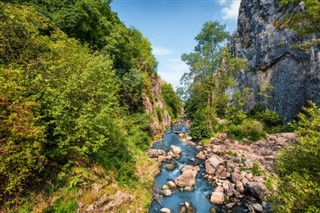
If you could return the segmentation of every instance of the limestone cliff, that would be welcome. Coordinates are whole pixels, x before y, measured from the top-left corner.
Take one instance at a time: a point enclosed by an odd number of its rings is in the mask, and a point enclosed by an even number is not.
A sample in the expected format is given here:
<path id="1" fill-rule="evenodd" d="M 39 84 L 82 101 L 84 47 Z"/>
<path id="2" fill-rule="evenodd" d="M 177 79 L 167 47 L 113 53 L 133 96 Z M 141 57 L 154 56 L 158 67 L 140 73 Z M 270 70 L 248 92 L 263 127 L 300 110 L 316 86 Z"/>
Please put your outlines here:
<path id="1" fill-rule="evenodd" d="M 156 75 L 151 77 L 151 84 L 146 88 L 146 92 L 143 100 L 145 109 L 147 113 L 150 113 L 152 121 L 152 123 L 149 128 L 153 136 L 157 136 L 165 131 L 165 130 L 170 124 L 171 120 L 168 112 L 166 108 L 165 103 L 161 95 L 161 80 L 159 76 Z"/>
<path id="2" fill-rule="evenodd" d="M 247 58 L 250 70 L 247 72 L 242 72 L 237 79 L 240 86 L 248 87 L 252 89 L 253 98 L 248 105 L 250 108 L 262 102 L 261 97 L 258 95 L 261 89 L 268 85 L 272 86 L 268 94 L 272 97 L 266 103 L 267 107 L 274 111 L 278 112 L 284 121 L 288 121 L 294 118 L 298 113 L 307 100 L 311 100 L 320 105 L 320 68 L 319 64 L 320 58 L 320 44 L 315 44 L 306 51 L 298 50 L 295 45 L 314 38 L 319 38 L 319 35 L 312 35 L 308 38 L 303 38 L 299 36 L 293 31 L 287 28 L 280 28 L 276 26 L 277 22 L 284 18 L 284 14 L 291 10 L 302 9 L 299 4 L 291 7 L 292 8 L 281 9 L 278 0 L 242 0 L 239 11 L 238 24 L 237 29 L 229 43 L 229 45 L 234 55 L 238 57 Z"/>

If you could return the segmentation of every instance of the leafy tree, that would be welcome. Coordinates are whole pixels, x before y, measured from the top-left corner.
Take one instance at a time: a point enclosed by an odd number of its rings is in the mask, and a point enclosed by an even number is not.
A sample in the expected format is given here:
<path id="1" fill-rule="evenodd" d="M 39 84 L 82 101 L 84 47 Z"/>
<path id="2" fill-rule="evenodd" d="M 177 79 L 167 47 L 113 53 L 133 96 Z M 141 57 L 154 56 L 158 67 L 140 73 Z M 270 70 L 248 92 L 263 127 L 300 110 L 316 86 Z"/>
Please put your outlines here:
<path id="1" fill-rule="evenodd" d="M 320 183 L 319 179 L 320 171 L 320 166 L 319 162 L 320 154 L 320 109 L 313 102 L 308 102 L 309 106 L 308 108 L 303 108 L 303 113 L 298 114 L 299 120 L 295 125 L 298 138 L 298 144 L 293 144 L 284 149 L 278 159 L 277 164 L 279 171 L 280 183 L 278 195 L 278 201 L 277 210 L 280 212 L 317 212 L 320 208 L 320 201 L 319 197 L 320 189 Z"/>
<path id="2" fill-rule="evenodd" d="M 186 62 L 189 67 L 190 72 L 184 74 L 180 81 L 190 84 L 191 81 L 196 82 L 200 82 L 204 88 L 207 95 L 206 100 L 202 100 L 207 102 L 207 114 L 209 122 L 209 127 L 212 128 L 213 114 L 213 100 L 214 96 L 213 91 L 215 84 L 215 78 L 216 72 L 220 64 L 220 50 L 222 42 L 229 37 L 229 33 L 225 31 L 225 26 L 220 25 L 218 22 L 206 22 L 203 26 L 201 32 L 194 39 L 199 42 L 195 48 L 195 52 L 188 54 L 183 54 L 181 58 Z"/>

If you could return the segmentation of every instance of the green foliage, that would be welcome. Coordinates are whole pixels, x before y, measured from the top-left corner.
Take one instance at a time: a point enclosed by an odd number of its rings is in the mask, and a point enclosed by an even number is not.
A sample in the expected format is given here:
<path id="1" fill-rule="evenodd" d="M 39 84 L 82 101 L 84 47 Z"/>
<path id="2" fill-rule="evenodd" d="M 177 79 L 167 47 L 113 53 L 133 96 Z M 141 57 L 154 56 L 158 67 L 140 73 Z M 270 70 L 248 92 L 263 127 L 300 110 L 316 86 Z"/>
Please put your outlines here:
<path id="1" fill-rule="evenodd" d="M 47 187 L 51 192 L 62 186 L 77 187 L 88 177 L 87 170 L 83 168 L 90 164 L 100 164 L 108 171 L 114 174 L 120 183 L 133 186 L 136 179 L 134 153 L 141 149 L 144 150 L 149 146 L 150 138 L 148 127 L 151 121 L 149 115 L 144 114 L 143 98 L 151 86 L 151 78 L 155 76 L 156 61 L 152 54 L 150 42 L 136 29 L 127 29 L 110 9 L 108 1 L 92 0 L 58 1 L 34 0 L 32 1 L 17 1 L 13 4 L 1 2 L 0 29 L 0 141 L 0 204 L 6 203 L 14 205 L 19 202 L 19 197 Z M 66 212 L 74 211 L 74 201 L 65 203 L 61 201 L 49 211 Z M 14 196 L 18 200 L 11 200 Z"/>
<path id="2" fill-rule="evenodd" d="M 179 98 L 170 84 L 164 82 L 161 86 L 161 93 L 166 105 L 166 107 L 168 111 L 171 118 L 172 119 L 177 119 L 180 113 L 181 102 Z"/>
<path id="3" fill-rule="evenodd" d="M 263 109 L 255 108 L 249 112 L 249 117 L 253 118 L 263 123 L 264 125 L 264 130 L 269 133 L 277 133 L 281 132 L 285 130 L 286 126 L 284 126 L 283 122 L 277 113 L 272 111 L 268 109 Z"/>
<path id="4" fill-rule="evenodd" d="M 62 199 L 59 199 L 53 203 L 53 205 L 47 208 L 42 212 L 47 213 L 66 213 L 66 212 L 70 213 L 77 212 L 78 205 L 76 200 L 75 199 L 71 199 L 68 201 L 66 201 Z"/>
<path id="5" fill-rule="evenodd" d="M 293 144 L 284 149 L 278 159 L 277 163 L 280 179 L 277 210 L 283 212 L 290 212 L 294 211 L 305 212 L 317 212 L 320 208 L 320 199 L 319 201 L 320 185 L 319 179 L 320 171 L 320 166 L 319 162 L 320 154 L 320 110 L 313 102 L 309 102 L 309 108 L 303 108 L 303 113 L 299 113 L 299 121 L 295 125 L 298 136 L 298 144 Z"/>
<path id="6" fill-rule="evenodd" d="M 191 117 L 193 129 L 198 132 L 194 133 L 199 138 L 207 137 L 210 136 L 215 127 L 215 119 L 217 115 L 222 116 L 227 113 L 228 98 L 225 94 L 225 90 L 230 86 L 234 85 L 234 75 L 239 71 L 246 68 L 246 64 L 244 60 L 232 57 L 230 52 L 225 48 L 221 48 L 222 42 L 230 36 L 225 30 L 225 26 L 221 25 L 217 22 L 208 22 L 203 25 L 202 31 L 195 38 L 198 43 L 193 53 L 182 55 L 182 59 L 189 66 L 190 72 L 184 74 L 180 81 L 188 86 L 188 98 L 186 102 L 186 113 Z M 195 122 L 195 117 L 199 120 L 201 116 L 204 120 Z"/>
<path id="7" fill-rule="evenodd" d="M 228 136 L 239 140 L 245 139 L 245 138 L 249 140 L 250 141 L 256 141 L 266 136 L 264 131 L 263 130 L 263 124 L 260 122 L 256 120 L 250 119 L 246 119 L 240 124 L 239 125 L 231 124 L 229 126 Z"/>
<path id="8" fill-rule="evenodd" d="M 234 102 L 231 106 L 229 106 L 227 110 L 228 110 L 227 116 L 232 122 L 233 123 L 237 125 L 244 121 L 247 117 L 247 115 L 244 110 L 245 103 L 247 103 L 250 98 L 249 90 L 248 88 L 244 88 L 241 90 L 237 90 L 233 98 Z"/>
<path id="9" fill-rule="evenodd" d="M 319 27 L 320 19 L 319 15 L 320 11 L 320 6 L 318 1 L 316 0 L 307 0 L 303 1 L 299 0 L 280 0 L 280 3 L 282 7 L 287 13 L 285 16 L 284 20 L 282 22 L 289 26 L 296 31 L 301 35 L 308 35 L 314 33 L 318 33 L 320 30 L 320 25 Z"/>
<path id="10" fill-rule="evenodd" d="M 254 176 L 260 176 L 261 175 L 261 171 L 258 163 L 256 162 L 254 162 L 253 165 L 253 167 L 251 171 Z"/>
<path id="11" fill-rule="evenodd" d="M 191 128 L 190 127 L 191 132 L 191 136 L 195 139 L 199 140 L 203 139 L 208 138 L 212 135 L 211 134 L 207 121 L 207 120 L 203 111 L 198 111 L 193 117 Z"/>

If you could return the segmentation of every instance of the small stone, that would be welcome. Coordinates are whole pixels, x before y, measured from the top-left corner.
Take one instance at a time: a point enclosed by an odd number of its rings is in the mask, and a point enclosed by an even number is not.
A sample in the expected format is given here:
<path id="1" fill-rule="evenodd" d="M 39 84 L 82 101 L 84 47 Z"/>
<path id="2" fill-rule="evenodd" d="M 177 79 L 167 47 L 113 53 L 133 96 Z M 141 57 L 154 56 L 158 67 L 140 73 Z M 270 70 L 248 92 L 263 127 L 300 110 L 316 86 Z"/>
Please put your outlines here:
<path id="1" fill-rule="evenodd" d="M 229 209 L 232 209 L 235 204 L 236 203 L 229 203 L 227 205 L 226 203 L 226 207 Z"/>
<path id="2" fill-rule="evenodd" d="M 176 188 L 176 184 L 172 181 L 168 181 L 167 184 L 168 185 L 170 189 L 175 189 Z"/>
<path id="3" fill-rule="evenodd" d="M 175 169 L 176 168 L 176 164 L 172 163 L 170 164 L 169 164 L 165 167 L 167 168 L 165 169 L 170 171 Z"/>
<path id="4" fill-rule="evenodd" d="M 92 203 L 91 206 L 90 204 L 86 210 L 86 212 L 89 212 L 94 210 L 94 205 Z"/>
<path id="5" fill-rule="evenodd" d="M 239 182 L 242 177 L 241 174 L 234 172 L 232 173 L 231 174 L 231 178 L 234 183 L 236 183 L 238 180 Z"/>
<path id="6" fill-rule="evenodd" d="M 184 191 L 190 192 L 194 191 L 194 187 L 190 186 L 186 186 L 185 188 L 184 186 Z"/>
<path id="7" fill-rule="evenodd" d="M 165 189 L 163 190 L 168 189 L 169 189 L 169 186 L 167 185 L 163 185 L 162 189 Z"/>
<path id="8" fill-rule="evenodd" d="M 165 189 L 160 192 L 165 196 L 171 196 L 172 195 L 172 191 L 169 189 Z"/>
<path id="9" fill-rule="evenodd" d="M 236 190 L 240 192 L 241 193 L 243 193 L 245 189 L 244 190 L 244 186 L 242 182 L 240 181 L 236 181 Z"/>
<path id="10" fill-rule="evenodd" d="M 199 152 L 196 157 L 202 160 L 205 160 L 206 158 L 206 156 L 202 153 L 204 152 Z"/>
<path id="11" fill-rule="evenodd" d="M 171 210 L 167 208 L 162 208 L 160 211 L 160 213 L 171 213 Z"/>
<path id="12" fill-rule="evenodd" d="M 261 204 L 257 203 L 256 203 L 252 205 L 255 211 L 260 212 L 264 211 L 263 210 L 263 208 Z"/>

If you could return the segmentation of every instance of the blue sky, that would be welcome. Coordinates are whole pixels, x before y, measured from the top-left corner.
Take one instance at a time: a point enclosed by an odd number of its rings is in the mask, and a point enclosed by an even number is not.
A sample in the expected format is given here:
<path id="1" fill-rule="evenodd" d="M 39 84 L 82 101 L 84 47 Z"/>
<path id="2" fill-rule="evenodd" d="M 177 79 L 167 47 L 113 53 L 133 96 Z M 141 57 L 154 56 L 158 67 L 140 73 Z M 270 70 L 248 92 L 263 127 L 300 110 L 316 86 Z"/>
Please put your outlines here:
<path id="1" fill-rule="evenodd" d="M 157 59 L 158 63 L 158 72 L 162 79 L 170 83 L 175 87 L 179 85 L 179 81 L 183 73 L 188 71 L 188 67 L 180 60 L 181 54 L 192 52 L 196 44 L 194 38 L 200 31 L 204 23 L 208 21 L 218 21 L 226 26 L 228 31 L 233 32 L 236 27 L 238 12 L 240 1 L 220 0 L 113 0 L 111 6 L 113 11 L 117 13 L 121 20 L 129 27 L 131 26 L 136 28 L 142 32 L 144 36 L 148 38 L 152 44 L 153 49 L 153 53 Z"/>

